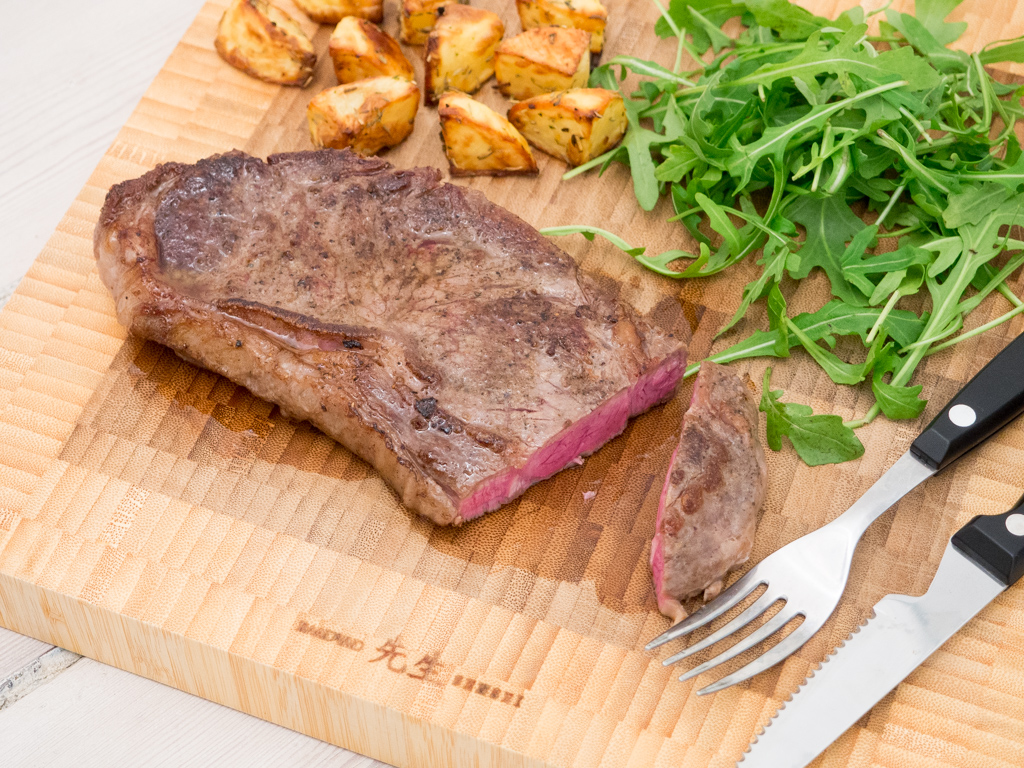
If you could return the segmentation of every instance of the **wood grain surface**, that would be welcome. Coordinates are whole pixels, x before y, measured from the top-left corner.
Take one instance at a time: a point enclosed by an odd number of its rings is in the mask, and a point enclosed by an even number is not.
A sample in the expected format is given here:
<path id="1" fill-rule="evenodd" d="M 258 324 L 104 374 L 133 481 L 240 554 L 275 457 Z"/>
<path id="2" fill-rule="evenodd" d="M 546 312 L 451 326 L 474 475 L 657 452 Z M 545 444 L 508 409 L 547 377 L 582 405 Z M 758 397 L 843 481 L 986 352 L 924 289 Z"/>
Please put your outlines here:
<path id="1" fill-rule="evenodd" d="M 950 531 L 974 514 L 1001 511 L 1018 496 L 1021 430 L 1012 428 L 913 494 L 870 529 L 854 562 L 847 595 L 833 619 L 798 655 L 746 685 L 698 699 L 693 692 L 707 680 L 681 683 L 641 646 L 668 624 L 655 610 L 646 561 L 660 484 L 688 393 L 641 418 L 591 460 L 531 489 L 521 500 L 461 529 L 439 529 L 407 512 L 371 468 L 307 425 L 293 423 L 237 386 L 182 362 L 162 347 L 125 336 L 93 265 L 91 232 L 108 186 L 168 160 L 188 161 L 236 147 L 259 155 L 309 147 L 303 112 L 310 95 L 334 82 L 328 60 L 319 62 L 315 82 L 306 90 L 267 86 L 227 66 L 213 52 L 212 41 L 223 3 L 211 2 L 199 14 L 0 317 L 0 625 L 397 765 L 705 766 L 733 764 L 760 723 L 888 591 L 920 593 L 931 579 Z M 1010 589 L 828 751 L 821 765 L 1019 765 L 1024 763 L 1024 597 Z M 839 514 L 906 448 L 921 424 L 878 421 L 862 432 L 868 453 L 859 462 L 810 470 L 787 451 L 769 456 L 770 490 L 755 546 L 755 560 Z M 540 156 L 540 178 L 474 180 L 468 183 L 538 226 L 575 222 L 599 224 L 659 250 L 679 241 L 679 228 L 637 210 L 624 168 L 563 184 L 561 162 Z M 702 357 L 737 298 L 746 274 L 680 285 L 645 272 L 605 245 L 566 241 L 585 269 L 620 282 L 623 297 L 667 327 L 693 330 L 692 356 Z M 1019 320 L 929 359 L 917 377 L 934 396 L 922 422 L 1022 326 Z M 798 356 L 777 366 L 775 381 L 797 400 L 850 417 L 867 409 L 869 393 L 836 386 Z M 611 4 L 607 51 L 668 60 L 668 44 L 652 36 L 653 6 L 635 0 Z M 957 12 L 972 22 L 966 47 L 1024 30 L 1024 19 L 1014 3 L 967 3 Z M 398 165 L 444 165 L 434 111 L 421 108 L 415 132 L 387 158 Z M 822 301 L 827 287 L 818 279 L 799 291 L 795 309 Z M 508 30 L 519 29 L 511 2 L 480 2 L 503 15 Z M 974 314 L 979 324 L 1004 312 L 997 297 Z M 322 53 L 329 33 L 298 15 Z M 488 85 L 480 98 L 496 108 L 506 102 Z M 396 31 L 393 7 L 384 26 Z"/>

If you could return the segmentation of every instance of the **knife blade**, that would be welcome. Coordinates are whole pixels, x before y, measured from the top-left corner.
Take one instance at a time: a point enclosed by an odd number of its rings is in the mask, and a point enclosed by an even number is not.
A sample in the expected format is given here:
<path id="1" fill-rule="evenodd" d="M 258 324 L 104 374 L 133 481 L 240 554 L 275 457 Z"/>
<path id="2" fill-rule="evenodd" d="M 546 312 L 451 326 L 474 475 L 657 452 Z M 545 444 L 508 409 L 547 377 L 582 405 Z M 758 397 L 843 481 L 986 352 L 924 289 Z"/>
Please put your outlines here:
<path id="1" fill-rule="evenodd" d="M 895 594 L 886 596 L 874 606 L 873 615 L 847 638 L 779 709 L 760 734 L 755 736 L 739 764 L 744 768 L 804 768 L 989 603 L 1024 575 L 1024 497 L 1005 514 L 975 517 L 952 537 L 927 592 L 919 597 Z"/>

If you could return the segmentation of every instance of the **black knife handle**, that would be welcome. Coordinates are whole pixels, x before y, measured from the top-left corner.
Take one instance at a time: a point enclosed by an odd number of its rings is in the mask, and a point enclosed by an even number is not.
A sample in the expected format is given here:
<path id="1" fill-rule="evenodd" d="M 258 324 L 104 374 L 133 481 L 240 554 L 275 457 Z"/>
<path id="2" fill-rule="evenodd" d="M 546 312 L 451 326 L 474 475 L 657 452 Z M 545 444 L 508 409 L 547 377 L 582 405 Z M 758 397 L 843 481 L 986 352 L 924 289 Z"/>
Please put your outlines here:
<path id="1" fill-rule="evenodd" d="M 915 457 L 938 471 L 983 441 L 1024 411 L 1024 333 L 1009 344 L 960 390 L 913 443 L 910 449 Z"/>
<path id="2" fill-rule="evenodd" d="M 1000 515 L 976 516 L 952 536 L 952 545 L 983 567 L 1004 584 L 1011 586 L 1024 575 L 1024 497 L 1009 511 Z"/>

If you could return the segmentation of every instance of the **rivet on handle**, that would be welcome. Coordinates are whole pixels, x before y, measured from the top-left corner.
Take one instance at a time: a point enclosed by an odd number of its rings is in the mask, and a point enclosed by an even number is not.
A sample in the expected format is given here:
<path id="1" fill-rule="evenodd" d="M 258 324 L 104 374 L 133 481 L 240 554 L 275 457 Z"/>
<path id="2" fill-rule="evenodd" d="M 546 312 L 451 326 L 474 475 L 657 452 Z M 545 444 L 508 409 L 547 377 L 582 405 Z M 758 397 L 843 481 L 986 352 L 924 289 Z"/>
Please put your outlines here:
<path id="1" fill-rule="evenodd" d="M 1024 514 L 1016 513 L 1006 517 L 1005 523 L 1007 530 L 1012 534 L 1016 536 L 1024 536 Z"/>
<path id="2" fill-rule="evenodd" d="M 958 404 L 949 409 L 948 416 L 951 422 L 955 425 L 961 427 L 968 427 L 974 424 L 976 420 L 976 412 L 970 406 L 963 404 Z"/>

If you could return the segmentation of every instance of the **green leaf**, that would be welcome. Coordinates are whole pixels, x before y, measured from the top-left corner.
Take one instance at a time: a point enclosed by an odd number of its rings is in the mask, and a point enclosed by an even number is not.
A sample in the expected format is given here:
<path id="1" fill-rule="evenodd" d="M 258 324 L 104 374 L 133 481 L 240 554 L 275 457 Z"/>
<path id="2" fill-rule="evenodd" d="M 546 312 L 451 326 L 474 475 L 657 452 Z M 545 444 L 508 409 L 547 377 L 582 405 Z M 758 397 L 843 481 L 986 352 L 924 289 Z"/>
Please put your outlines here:
<path id="1" fill-rule="evenodd" d="M 790 219 L 804 226 L 806 233 L 806 239 L 799 252 L 799 269 L 789 272 L 794 279 L 804 279 L 815 266 L 824 270 L 830 279 L 833 295 L 850 304 L 861 305 L 866 303 L 866 297 L 852 285 L 843 274 L 843 256 L 846 251 L 846 245 L 867 225 L 854 214 L 846 203 L 843 195 L 808 194 L 801 197 L 791 204 L 787 212 Z"/>
<path id="2" fill-rule="evenodd" d="M 746 0 L 746 7 L 752 15 L 757 24 L 775 30 L 783 40 L 802 40 L 824 27 L 841 25 L 845 22 L 839 20 L 833 22 L 815 15 L 804 9 L 785 0 Z"/>
<path id="3" fill-rule="evenodd" d="M 979 57 L 982 63 L 986 65 L 997 63 L 1010 61 L 1019 63 L 1024 62 L 1024 37 L 1022 37 L 1006 43 L 992 47 L 987 47 L 979 53 Z"/>
<path id="4" fill-rule="evenodd" d="M 782 436 L 787 436 L 800 458 L 810 466 L 844 462 L 860 457 L 864 452 L 864 447 L 851 429 L 844 425 L 840 417 L 833 415 L 815 415 L 809 406 L 793 403 L 784 403 L 779 400 L 782 394 L 781 390 L 770 391 L 771 368 L 767 368 L 763 381 L 760 410 L 766 414 L 766 430 L 769 447 L 777 451 L 782 449 Z"/>
<path id="5" fill-rule="evenodd" d="M 734 138 L 731 146 L 733 150 L 728 166 L 732 177 L 741 180 L 737 187 L 738 192 L 747 186 L 758 163 L 765 158 L 773 158 L 778 166 L 784 164 L 785 153 L 791 142 L 803 137 L 809 132 L 820 131 L 830 117 L 859 103 L 885 92 L 904 86 L 906 82 L 901 80 L 877 86 L 853 96 L 825 105 L 816 106 L 801 117 L 786 124 L 767 128 L 759 139 L 746 145 L 742 145 Z"/>
<path id="6" fill-rule="evenodd" d="M 701 160 L 690 146 L 684 143 L 670 145 L 665 151 L 666 158 L 655 170 L 655 177 L 658 181 L 669 182 L 680 182 L 685 175 L 693 170 Z"/>
<path id="7" fill-rule="evenodd" d="M 706 19 L 719 27 L 728 19 L 743 14 L 746 9 L 743 3 L 734 3 L 729 0 L 671 0 L 667 12 L 679 28 L 685 29 L 692 35 L 694 48 L 701 54 L 711 47 L 711 40 L 704 28 L 690 13 L 690 9 L 695 9 Z M 655 25 L 655 33 L 661 37 L 669 37 L 675 35 L 665 18 L 660 18 Z"/>
<path id="8" fill-rule="evenodd" d="M 744 247 L 743 239 L 739 231 L 729 218 L 724 209 L 705 195 L 698 193 L 695 197 L 696 202 L 708 217 L 711 227 L 720 234 L 728 245 L 731 253 L 738 254 Z"/>
<path id="9" fill-rule="evenodd" d="M 958 39 L 963 33 L 967 27 L 967 22 L 945 23 L 945 19 L 963 0 L 915 0 L 915 16 L 940 44 L 947 45 Z"/>
<path id="10" fill-rule="evenodd" d="M 786 314 L 787 306 L 785 300 L 776 282 L 772 287 L 768 295 L 767 306 L 770 329 L 776 336 L 773 352 L 775 357 L 788 357 L 790 345 L 789 336 L 789 321 Z"/>
<path id="11" fill-rule="evenodd" d="M 927 401 L 919 397 L 923 388 L 920 384 L 912 387 L 894 385 L 884 381 L 885 374 L 894 370 L 901 362 L 899 358 L 888 346 L 880 355 L 872 376 L 872 391 L 881 410 L 887 418 L 895 420 L 916 418 L 925 408 Z"/>
<path id="12" fill-rule="evenodd" d="M 857 89 L 849 78 L 853 73 L 869 84 L 876 85 L 904 79 L 911 90 L 928 90 L 940 84 L 938 73 L 923 59 L 914 55 L 912 50 L 900 48 L 872 56 L 858 46 L 867 30 L 867 25 L 858 25 L 847 31 L 834 47 L 824 51 L 820 45 L 820 30 L 812 33 L 802 51 L 789 61 L 764 65 L 750 75 L 731 82 L 733 86 L 757 84 L 768 88 L 781 78 L 800 78 L 809 83 L 825 73 L 836 75 L 848 95 L 856 95 Z"/>
<path id="13" fill-rule="evenodd" d="M 759 278 L 745 286 L 739 306 L 729 321 L 716 335 L 716 338 L 723 335 L 735 325 L 745 314 L 751 303 L 763 297 L 769 291 L 769 284 L 774 285 L 781 281 L 789 251 L 787 247 L 780 247 L 777 241 L 772 238 L 765 246 L 762 258 L 758 263 L 763 265 L 763 271 Z"/>
<path id="14" fill-rule="evenodd" d="M 851 364 L 841 360 L 832 352 L 820 346 L 793 322 L 789 321 L 789 329 L 803 347 L 835 383 L 850 385 L 856 384 L 864 380 L 870 359 L 862 364 Z"/>
<path id="15" fill-rule="evenodd" d="M 831 301 L 816 312 L 799 314 L 791 320 L 812 341 L 823 340 L 832 347 L 835 343 L 835 336 L 857 335 L 865 345 L 868 335 L 880 317 L 882 310 L 876 307 L 854 307 L 839 301 Z M 759 330 L 737 343 L 708 357 L 714 362 L 727 363 L 742 359 L 761 357 L 779 357 L 776 352 L 779 341 L 778 331 L 763 331 Z M 883 320 L 881 328 L 901 346 L 909 345 L 920 337 L 926 324 L 925 320 L 906 310 L 893 310 Z M 791 333 L 790 338 L 790 348 L 801 342 Z"/>
<path id="16" fill-rule="evenodd" d="M 970 58 L 962 51 L 955 51 L 948 48 L 937 40 L 931 32 L 914 16 L 897 12 L 890 9 L 886 11 L 886 16 L 890 24 L 898 30 L 910 44 L 929 60 L 941 73 L 966 72 L 970 64 Z"/>
<path id="17" fill-rule="evenodd" d="M 977 224 L 996 207 L 1009 197 L 1010 192 L 1006 187 L 993 183 L 986 183 L 976 187 L 969 187 L 962 192 L 950 196 L 948 200 L 949 204 L 943 214 L 943 221 L 948 228 L 956 229 L 966 224 Z"/>

